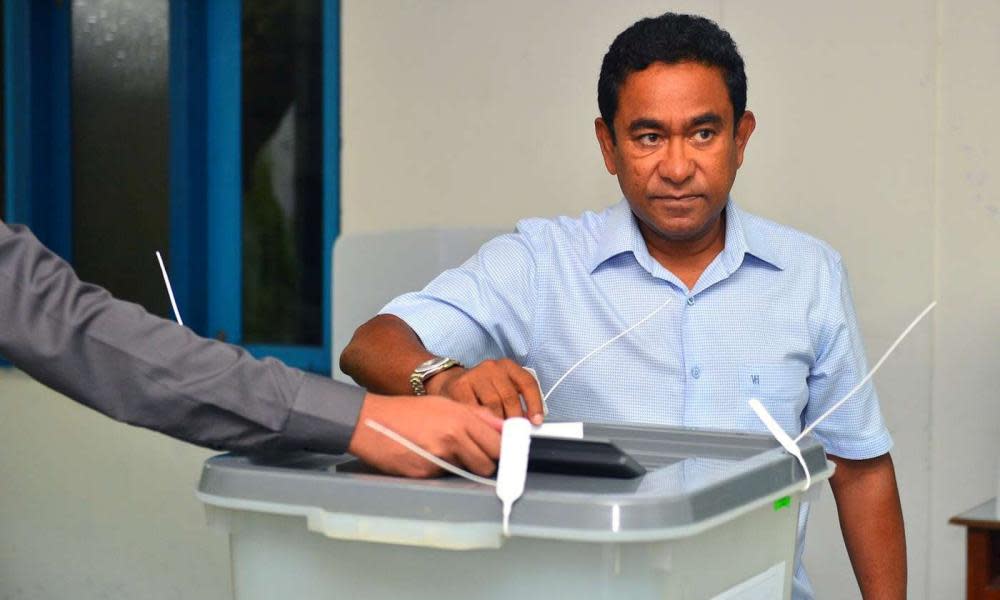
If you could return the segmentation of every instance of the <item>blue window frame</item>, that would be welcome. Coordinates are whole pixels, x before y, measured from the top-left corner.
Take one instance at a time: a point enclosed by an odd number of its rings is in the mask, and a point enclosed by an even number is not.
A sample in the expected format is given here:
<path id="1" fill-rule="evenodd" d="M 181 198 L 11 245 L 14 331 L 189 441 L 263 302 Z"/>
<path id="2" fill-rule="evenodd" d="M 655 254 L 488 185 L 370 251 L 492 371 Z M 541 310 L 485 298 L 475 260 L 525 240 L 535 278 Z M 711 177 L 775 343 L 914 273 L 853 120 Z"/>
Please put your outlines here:
<path id="1" fill-rule="evenodd" d="M 3 106 L 4 132 L 4 221 L 29 225 L 39 239 L 62 257 L 69 259 L 71 251 L 71 213 L 69 67 L 70 63 L 69 10 L 65 3 L 37 2 L 30 0 L 5 0 L 3 4 L 3 71 L 4 101 Z M 8 364 L 0 357 L 0 368 Z"/>
<path id="2" fill-rule="evenodd" d="M 171 252 L 177 296 L 187 319 L 201 333 L 239 344 L 243 342 L 242 229 L 243 195 L 241 165 L 241 16 L 241 0 L 172 0 L 171 5 Z M 244 344 L 255 356 L 274 356 L 287 363 L 328 375 L 331 363 L 330 282 L 331 246 L 339 230 L 339 1 L 325 0 L 322 6 L 323 93 L 322 184 L 323 242 L 322 345 L 310 346 Z"/>
<path id="3" fill-rule="evenodd" d="M 6 125 L 4 105 L 5 94 L 0 92 L 0 123 L 4 123 L 1 131 L 0 129 L 0 220 L 4 219 L 7 213 L 6 190 L 6 164 L 5 162 L 7 141 L 6 138 Z M 2 73 L 6 73 L 6 63 L 5 61 L 6 51 L 3 40 L 7 39 L 3 24 L 6 22 L 5 7 L 0 7 L 0 67 L 0 85 L 4 85 L 3 81 L 4 77 Z"/>
<path id="4" fill-rule="evenodd" d="M 184 321 L 202 335 L 222 338 L 239 345 L 243 340 L 242 288 L 241 79 L 241 0 L 170 0 L 170 49 L 170 272 Z M 72 258 L 72 201 L 70 57 L 71 2 L 39 2 L 32 0 L 6 0 L 3 7 L 5 156 L 5 220 L 27 224 L 44 243 L 68 260 Z M 330 284 L 331 246 L 339 230 L 339 23 L 340 1 L 322 0 L 322 274 L 322 344 L 313 346 L 248 344 L 247 349 L 256 356 L 274 356 L 294 366 L 325 374 L 330 373 L 331 355 Z"/>
<path id="5" fill-rule="evenodd" d="M 69 90 L 70 46 L 69 3 L 37 2 L 30 0 L 6 0 L 3 5 L 4 82 L 5 92 L 4 115 L 5 155 L 5 221 L 28 225 L 42 242 L 67 260 L 71 258 L 71 229 L 70 100 Z"/>

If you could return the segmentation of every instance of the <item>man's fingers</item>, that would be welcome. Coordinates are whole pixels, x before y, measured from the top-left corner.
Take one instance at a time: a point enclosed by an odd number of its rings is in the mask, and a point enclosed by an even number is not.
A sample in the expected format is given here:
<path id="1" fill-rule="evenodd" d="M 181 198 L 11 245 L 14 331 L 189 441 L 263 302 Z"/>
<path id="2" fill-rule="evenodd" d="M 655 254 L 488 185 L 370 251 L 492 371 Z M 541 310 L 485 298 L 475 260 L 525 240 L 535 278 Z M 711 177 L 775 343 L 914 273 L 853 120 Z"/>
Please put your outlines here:
<path id="1" fill-rule="evenodd" d="M 496 417 L 484 409 L 472 409 L 475 418 L 470 420 L 467 428 L 467 432 L 471 440 L 491 459 L 495 461 L 499 459 L 501 447 L 501 434 L 503 420 Z"/>
<path id="2" fill-rule="evenodd" d="M 470 435 L 464 435 L 457 440 L 458 444 L 455 450 L 455 456 L 457 460 L 469 470 L 481 476 L 487 476 L 492 475 L 496 467 L 494 460 L 490 458 Z"/>
<path id="3" fill-rule="evenodd" d="M 480 403 L 475 390 L 468 378 L 463 377 L 456 380 L 448 389 L 448 393 L 452 400 L 464 404 L 472 406 L 476 406 Z"/>
<path id="4" fill-rule="evenodd" d="M 483 406 L 472 407 L 472 412 L 498 433 L 502 431 L 503 423 L 503 419 L 497 416 Z"/>
<path id="5" fill-rule="evenodd" d="M 484 406 L 500 418 L 525 416 L 531 419 L 533 423 L 540 424 L 544 416 L 542 397 L 535 378 L 512 360 L 508 359 L 484 361 L 449 380 L 439 389 L 441 393 L 463 404 Z"/>
<path id="6" fill-rule="evenodd" d="M 495 379 L 493 383 L 495 391 L 503 407 L 504 415 L 506 418 L 523 416 L 523 412 L 519 393 L 513 382 L 506 377 L 506 375 L 501 378 Z"/>
<path id="7" fill-rule="evenodd" d="M 518 365 L 511 373 L 511 378 L 516 384 L 521 397 L 523 397 L 527 415 L 532 422 L 537 425 L 541 423 L 544 417 L 544 406 L 541 394 L 537 380 L 529 373 Z"/>
<path id="8" fill-rule="evenodd" d="M 502 421 L 479 405 L 463 405 L 440 396 L 406 397 L 389 397 L 368 393 L 362 406 L 357 426 L 348 447 L 349 451 L 368 464 L 384 472 L 411 477 L 427 478 L 440 475 L 441 469 L 428 460 L 366 425 L 369 418 L 397 433 L 433 455 L 483 476 L 494 474 L 499 455 Z"/>
<path id="9" fill-rule="evenodd" d="M 500 396 L 491 381 L 487 380 L 478 380 L 470 386 L 473 390 L 473 394 L 476 398 L 478 404 L 486 408 L 499 417 L 504 418 L 504 407 Z"/>
<path id="10" fill-rule="evenodd" d="M 486 407 L 498 415 L 503 416 L 503 403 L 500 395 L 490 381 L 479 383 L 476 387 L 476 393 L 480 404 Z"/>
<path id="11" fill-rule="evenodd" d="M 411 478 L 427 478 L 436 477 L 442 474 L 443 470 L 438 466 L 423 458 L 414 454 L 408 450 L 403 449 L 404 452 L 409 452 L 413 458 L 407 458 L 405 463 L 402 458 L 399 460 L 400 468 L 389 470 L 398 472 L 392 473 Z"/>

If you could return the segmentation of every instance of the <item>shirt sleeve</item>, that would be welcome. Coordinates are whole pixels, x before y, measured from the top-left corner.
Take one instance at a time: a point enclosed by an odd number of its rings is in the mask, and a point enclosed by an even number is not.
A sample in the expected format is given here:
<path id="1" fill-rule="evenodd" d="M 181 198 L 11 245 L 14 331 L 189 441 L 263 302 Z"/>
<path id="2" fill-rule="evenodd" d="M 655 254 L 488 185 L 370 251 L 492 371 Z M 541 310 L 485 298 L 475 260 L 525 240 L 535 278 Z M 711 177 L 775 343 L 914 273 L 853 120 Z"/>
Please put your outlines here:
<path id="1" fill-rule="evenodd" d="M 459 267 L 443 272 L 421 291 L 405 294 L 392 301 L 381 310 L 379 314 L 392 314 L 404 320 L 415 332 L 429 351 L 435 354 L 454 358 L 466 365 L 474 365 L 486 359 L 511 358 L 524 365 L 529 351 L 536 304 L 536 255 L 525 234 L 519 231 L 495 238 L 482 246 L 478 253 Z"/>
<path id="2" fill-rule="evenodd" d="M 225 450 L 305 449 L 339 454 L 347 449 L 364 396 L 364 390 L 293 369 L 273 359 L 256 360 L 242 348 L 197 336 L 187 328 L 148 313 L 139 305 L 115 299 L 105 289 L 80 281 L 69 265 L 41 244 L 26 228 L 0 224 L 0 353 L 35 379 L 72 399 L 120 421 L 152 429 L 195 444 Z"/>
<path id="3" fill-rule="evenodd" d="M 810 425 L 851 391 L 868 373 L 867 362 L 846 271 L 838 259 L 832 269 L 831 293 L 819 305 L 821 327 L 817 357 L 809 376 L 809 400 L 803 415 L 803 427 Z M 883 419 L 874 385 L 870 381 L 812 431 L 829 453 L 844 458 L 857 460 L 878 457 L 890 451 L 893 441 Z"/>

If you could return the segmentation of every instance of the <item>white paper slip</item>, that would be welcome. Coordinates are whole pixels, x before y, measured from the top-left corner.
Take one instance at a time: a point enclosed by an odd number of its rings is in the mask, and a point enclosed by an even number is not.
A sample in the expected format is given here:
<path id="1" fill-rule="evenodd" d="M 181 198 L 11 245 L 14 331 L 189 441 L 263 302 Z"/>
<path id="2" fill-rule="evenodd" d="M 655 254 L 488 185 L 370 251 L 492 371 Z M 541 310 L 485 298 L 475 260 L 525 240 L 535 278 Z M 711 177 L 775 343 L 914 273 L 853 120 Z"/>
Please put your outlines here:
<path id="1" fill-rule="evenodd" d="M 553 423 L 544 423 L 540 425 L 532 427 L 531 434 L 532 437 L 542 437 L 572 439 L 580 439 L 584 438 L 583 422 L 555 422 Z"/>

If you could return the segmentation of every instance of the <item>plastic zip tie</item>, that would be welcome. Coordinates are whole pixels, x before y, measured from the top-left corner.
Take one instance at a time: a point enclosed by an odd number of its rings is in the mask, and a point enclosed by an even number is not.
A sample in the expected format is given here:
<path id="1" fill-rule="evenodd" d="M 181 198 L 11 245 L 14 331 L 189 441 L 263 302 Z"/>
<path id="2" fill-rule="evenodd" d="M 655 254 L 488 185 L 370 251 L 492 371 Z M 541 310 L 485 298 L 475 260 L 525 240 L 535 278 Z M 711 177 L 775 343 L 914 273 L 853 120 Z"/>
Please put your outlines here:
<path id="1" fill-rule="evenodd" d="M 936 306 L 937 302 L 932 301 L 903 331 L 890 346 L 871 370 L 853 389 L 802 431 L 794 440 L 784 431 L 759 400 L 752 397 L 747 403 L 783 448 L 795 457 L 803 468 L 806 475 L 806 486 L 804 491 L 808 490 L 811 484 L 811 476 L 803 458 L 798 443 L 816 427 L 863 387 L 873 376 L 904 339 L 927 314 Z"/>
<path id="2" fill-rule="evenodd" d="M 673 298 L 669 298 L 662 304 L 646 316 L 623 331 L 605 342 L 593 350 L 566 371 L 556 382 L 542 398 L 543 404 L 547 403 L 547 400 L 559 385 L 577 368 L 587 360 L 611 344 L 647 321 L 672 302 Z"/>
<path id="3" fill-rule="evenodd" d="M 162 257 L 159 251 L 155 252 L 167 290 L 174 314 L 179 325 L 183 325 L 183 322 L 177 306 L 172 288 Z"/>
<path id="4" fill-rule="evenodd" d="M 806 435 L 856 393 L 867 383 L 901 342 L 930 311 L 936 306 L 937 302 L 932 301 L 904 330 L 897 338 L 867 375 L 849 392 L 822 415 L 804 429 L 794 440 L 797 443 Z"/>

